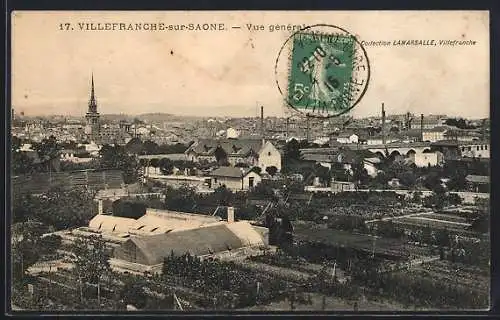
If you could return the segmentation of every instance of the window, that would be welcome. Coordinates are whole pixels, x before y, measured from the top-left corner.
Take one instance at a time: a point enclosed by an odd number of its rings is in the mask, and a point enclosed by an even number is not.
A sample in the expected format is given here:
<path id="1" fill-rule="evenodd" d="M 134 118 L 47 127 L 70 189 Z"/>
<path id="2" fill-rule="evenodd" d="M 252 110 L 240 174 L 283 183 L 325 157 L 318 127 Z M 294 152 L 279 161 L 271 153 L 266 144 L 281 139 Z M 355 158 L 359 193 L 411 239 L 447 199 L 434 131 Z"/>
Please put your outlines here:
<path id="1" fill-rule="evenodd" d="M 472 149 L 473 148 L 469 146 L 468 149 L 468 151 L 471 151 Z"/>
<path id="2" fill-rule="evenodd" d="M 136 229 L 139 230 L 140 230 L 144 228 L 146 226 L 144 225 L 143 225 L 138 228 Z"/>
<path id="3" fill-rule="evenodd" d="M 480 149 L 478 145 L 477 147 L 477 151 L 481 150 Z"/>
<path id="4" fill-rule="evenodd" d="M 268 152 L 268 156 L 271 156 L 271 152 Z"/>
<path id="5" fill-rule="evenodd" d="M 218 183 L 217 182 L 217 178 L 214 178 L 214 184 Z"/>
<path id="6" fill-rule="evenodd" d="M 254 187 L 254 177 L 250 177 L 249 180 L 249 186 L 250 188 Z"/>
<path id="7" fill-rule="evenodd" d="M 480 150 L 483 150 L 483 146 L 480 146 Z"/>
<path id="8" fill-rule="evenodd" d="M 488 150 L 488 146 L 486 144 L 484 147 L 484 150 Z"/>
<path id="9" fill-rule="evenodd" d="M 154 228 L 150 231 L 153 232 L 157 230 L 159 228 L 157 227 Z"/>

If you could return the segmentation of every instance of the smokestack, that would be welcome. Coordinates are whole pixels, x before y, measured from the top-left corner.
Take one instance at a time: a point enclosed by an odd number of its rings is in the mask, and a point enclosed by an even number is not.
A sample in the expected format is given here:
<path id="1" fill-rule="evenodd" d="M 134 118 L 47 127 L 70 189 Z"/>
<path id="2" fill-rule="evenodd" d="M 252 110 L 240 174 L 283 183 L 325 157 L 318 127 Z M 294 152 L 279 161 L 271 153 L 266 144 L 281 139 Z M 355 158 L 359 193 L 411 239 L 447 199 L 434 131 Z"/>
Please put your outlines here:
<path id="1" fill-rule="evenodd" d="M 264 108 L 265 107 L 261 106 L 261 134 L 262 144 L 263 146 L 265 142 L 265 138 L 264 121 Z"/>
<path id="2" fill-rule="evenodd" d="M 482 141 L 485 141 L 486 139 L 486 119 L 483 119 L 482 122 L 482 130 L 481 134 L 482 138 Z"/>
<path id="3" fill-rule="evenodd" d="M 289 134 L 289 117 L 287 117 L 286 120 L 286 138 L 288 138 Z"/>
<path id="4" fill-rule="evenodd" d="M 423 124 L 424 116 L 425 115 L 421 114 L 420 125 L 420 137 L 422 142 L 423 140 L 423 130 L 424 126 Z"/>
<path id="5" fill-rule="evenodd" d="M 98 201 L 98 213 L 99 215 L 103 214 L 103 201 L 104 200 L 100 199 Z"/>
<path id="6" fill-rule="evenodd" d="M 309 142 L 310 138 L 310 130 L 309 119 L 309 115 L 306 115 L 306 141 Z"/>
<path id="7" fill-rule="evenodd" d="M 234 207 L 228 207 L 227 210 L 227 222 L 229 223 L 233 223 L 234 221 Z"/>
<path id="8" fill-rule="evenodd" d="M 386 119 L 386 115 L 384 107 L 384 103 L 382 101 L 382 122 L 381 126 L 382 130 L 382 141 L 385 146 L 386 143 L 385 124 Z"/>

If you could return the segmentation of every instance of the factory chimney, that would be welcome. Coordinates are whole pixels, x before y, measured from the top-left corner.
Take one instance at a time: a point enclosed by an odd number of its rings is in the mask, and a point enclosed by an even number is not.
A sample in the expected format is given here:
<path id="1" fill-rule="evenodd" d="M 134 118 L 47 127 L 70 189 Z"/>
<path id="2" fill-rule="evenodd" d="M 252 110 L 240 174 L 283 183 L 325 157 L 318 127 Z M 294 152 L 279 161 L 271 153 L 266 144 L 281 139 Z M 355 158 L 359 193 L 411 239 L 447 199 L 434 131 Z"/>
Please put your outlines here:
<path id="1" fill-rule="evenodd" d="M 310 138 L 310 121 L 309 123 L 310 119 L 309 114 L 307 114 L 306 117 L 306 141 L 309 142 Z"/>
<path id="2" fill-rule="evenodd" d="M 103 214 L 103 201 L 104 200 L 100 199 L 98 201 L 98 214 L 101 215 Z"/>
<path id="3" fill-rule="evenodd" d="M 424 126 L 423 124 L 424 116 L 425 115 L 421 114 L 420 125 L 420 140 L 423 141 L 423 132 Z"/>
<path id="4" fill-rule="evenodd" d="M 483 119 L 482 122 L 482 131 L 481 133 L 482 141 L 485 141 L 486 139 L 486 119 Z"/>
<path id="5" fill-rule="evenodd" d="M 227 207 L 227 222 L 229 223 L 233 223 L 234 221 L 234 207 Z"/>
<path id="6" fill-rule="evenodd" d="M 261 126 L 260 124 L 262 144 L 263 146 L 265 143 L 265 137 L 264 120 L 264 108 L 265 107 L 261 106 Z"/>
<path id="7" fill-rule="evenodd" d="M 386 115 L 384 107 L 384 103 L 382 101 L 382 109 L 381 113 L 382 119 L 381 127 L 382 135 L 382 141 L 385 146 L 386 143 L 386 138 L 385 127 Z"/>

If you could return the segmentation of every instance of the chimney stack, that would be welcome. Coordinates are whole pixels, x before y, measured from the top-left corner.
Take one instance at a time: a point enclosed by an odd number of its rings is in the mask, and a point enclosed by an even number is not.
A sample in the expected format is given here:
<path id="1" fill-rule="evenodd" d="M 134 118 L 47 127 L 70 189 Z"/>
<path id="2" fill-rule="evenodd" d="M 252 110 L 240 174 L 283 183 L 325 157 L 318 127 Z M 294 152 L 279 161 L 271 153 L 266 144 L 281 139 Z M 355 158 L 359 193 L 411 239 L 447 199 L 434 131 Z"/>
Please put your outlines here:
<path id="1" fill-rule="evenodd" d="M 233 223 L 234 221 L 234 207 L 228 207 L 227 210 L 227 222 L 229 223 Z"/>
<path id="2" fill-rule="evenodd" d="M 382 121 L 381 127 L 382 129 L 382 141 L 385 146 L 386 143 L 385 124 L 386 119 L 386 115 L 384 107 L 384 103 L 382 102 Z"/>
<path id="3" fill-rule="evenodd" d="M 261 134 L 262 144 L 263 146 L 265 142 L 265 138 L 264 121 L 264 108 L 265 107 L 261 106 Z"/>
<path id="4" fill-rule="evenodd" d="M 309 142 L 310 138 L 310 122 L 309 124 L 310 118 L 308 113 L 306 116 L 306 141 Z"/>
<path id="5" fill-rule="evenodd" d="M 101 215 L 103 214 L 103 201 L 104 200 L 100 199 L 98 201 L 98 214 Z"/>
<path id="6" fill-rule="evenodd" d="M 420 125 L 420 137 L 422 142 L 423 140 L 423 132 L 424 126 L 423 124 L 424 116 L 425 115 L 421 114 Z"/>

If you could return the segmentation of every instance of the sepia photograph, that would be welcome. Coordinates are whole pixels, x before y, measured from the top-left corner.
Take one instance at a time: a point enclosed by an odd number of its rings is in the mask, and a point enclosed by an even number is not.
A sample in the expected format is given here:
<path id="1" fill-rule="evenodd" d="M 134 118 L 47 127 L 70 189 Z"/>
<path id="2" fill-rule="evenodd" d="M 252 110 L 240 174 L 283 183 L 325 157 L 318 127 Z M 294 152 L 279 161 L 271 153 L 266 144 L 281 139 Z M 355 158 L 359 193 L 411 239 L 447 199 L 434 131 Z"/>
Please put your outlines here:
<path id="1" fill-rule="evenodd" d="M 490 309 L 490 19 L 488 11 L 248 11 L 11 11 L 10 138 L 10 261 L 10 313 L 161 312 L 345 312 L 396 312 L 485 311 Z"/>

